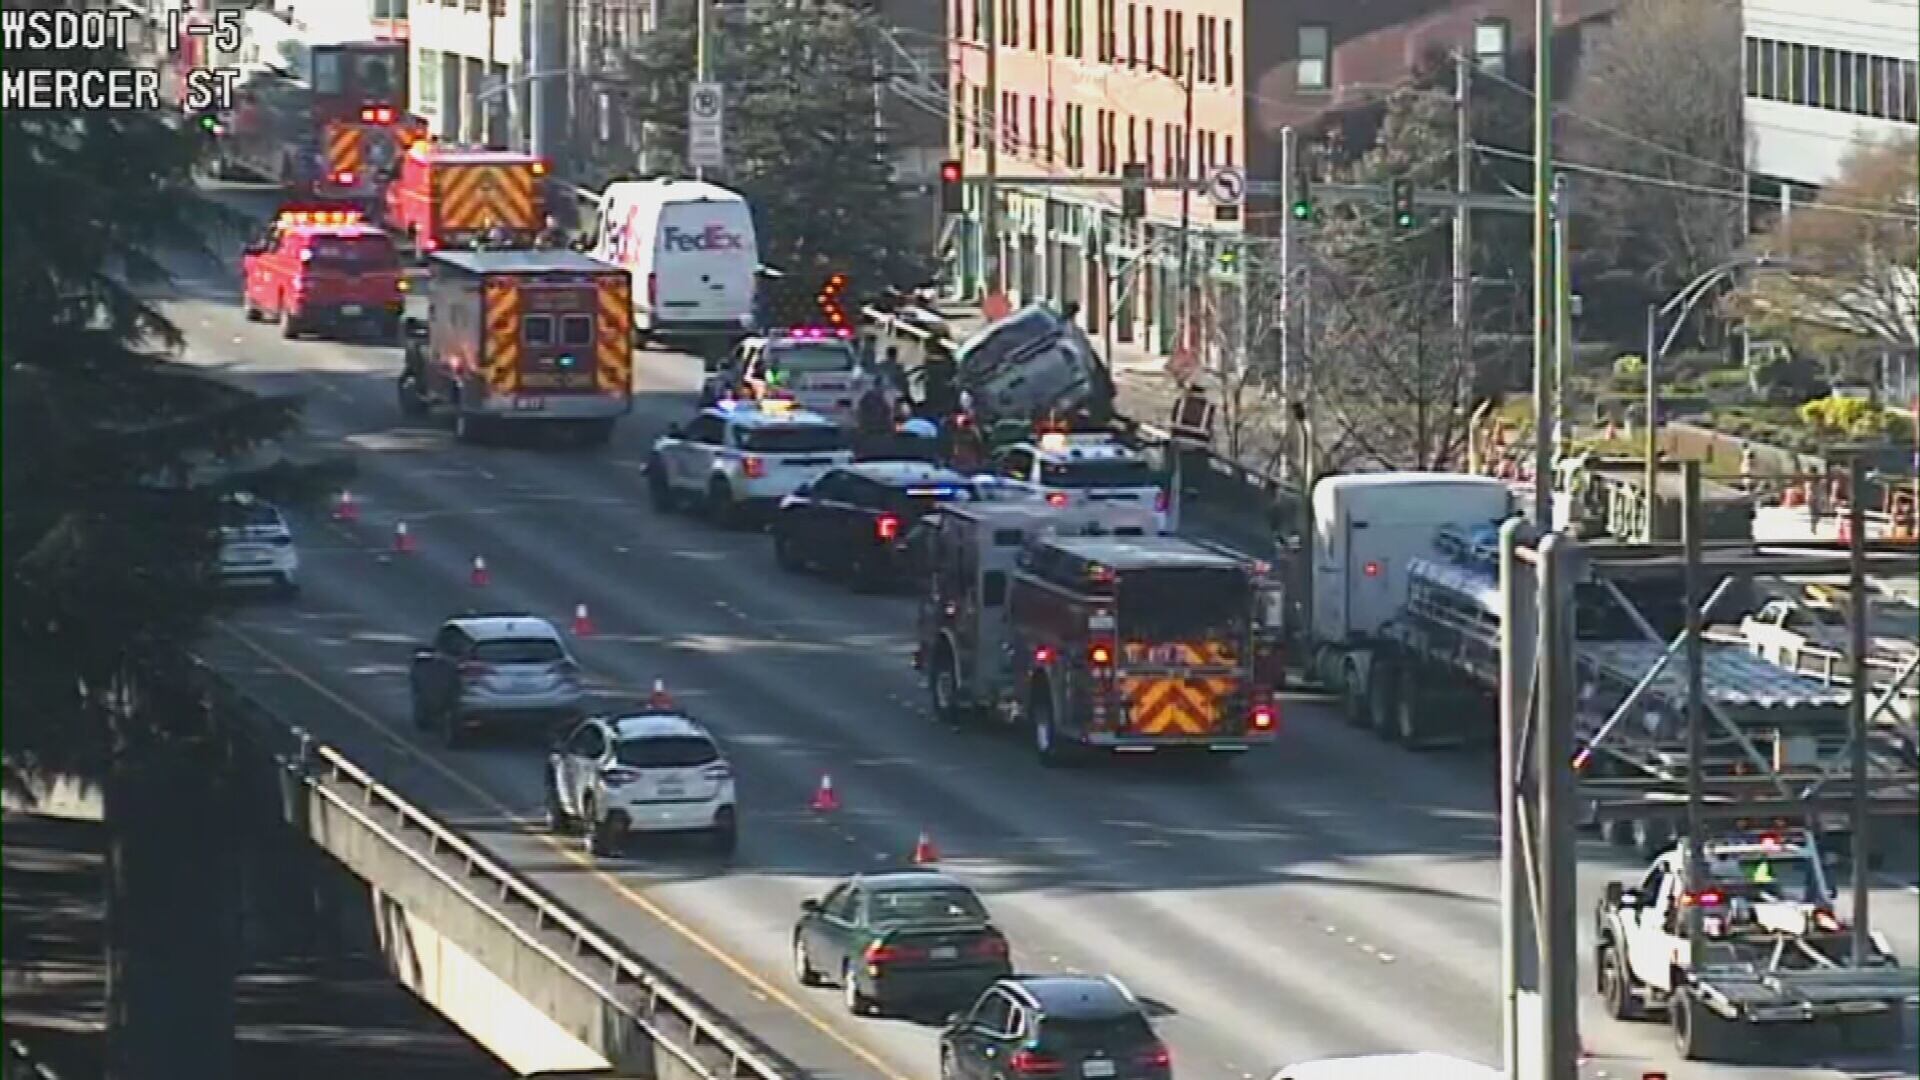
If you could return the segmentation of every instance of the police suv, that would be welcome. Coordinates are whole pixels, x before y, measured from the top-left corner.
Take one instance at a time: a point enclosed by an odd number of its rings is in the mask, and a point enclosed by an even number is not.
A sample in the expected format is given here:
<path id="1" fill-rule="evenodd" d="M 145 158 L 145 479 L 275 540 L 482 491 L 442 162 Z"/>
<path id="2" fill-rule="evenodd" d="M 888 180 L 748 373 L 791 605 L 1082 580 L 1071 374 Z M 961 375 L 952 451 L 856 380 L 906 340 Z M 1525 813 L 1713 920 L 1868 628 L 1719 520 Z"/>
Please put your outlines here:
<path id="1" fill-rule="evenodd" d="M 1167 528 L 1168 494 L 1151 459 L 1104 433 L 1043 433 L 1036 441 L 1017 443 L 995 453 L 992 468 L 1002 492 L 1009 489 L 1054 506 L 1116 505 L 1154 511 L 1157 529 Z"/>
<path id="2" fill-rule="evenodd" d="M 722 402 L 704 409 L 687 425 L 674 425 L 654 444 L 646 467 L 651 501 L 656 510 L 669 513 L 685 502 L 702 506 L 713 520 L 724 525 L 736 524 L 749 509 L 769 510 L 800 486 L 813 482 L 833 467 L 848 464 L 854 458 L 846 431 L 829 419 L 791 407 L 793 402 L 774 399 L 757 402 L 742 401 Z"/>

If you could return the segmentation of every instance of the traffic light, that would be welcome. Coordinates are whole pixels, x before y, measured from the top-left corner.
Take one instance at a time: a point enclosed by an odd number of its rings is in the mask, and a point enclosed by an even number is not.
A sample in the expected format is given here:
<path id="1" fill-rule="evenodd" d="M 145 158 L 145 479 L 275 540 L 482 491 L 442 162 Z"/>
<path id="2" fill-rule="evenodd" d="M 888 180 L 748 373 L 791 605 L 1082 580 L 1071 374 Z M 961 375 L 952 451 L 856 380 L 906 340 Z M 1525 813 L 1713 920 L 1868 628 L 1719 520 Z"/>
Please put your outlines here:
<path id="1" fill-rule="evenodd" d="M 963 185 L 963 167 L 961 161 L 950 160 L 940 163 L 940 198 L 941 208 L 944 213 L 962 213 L 965 208 Z"/>
<path id="2" fill-rule="evenodd" d="M 1144 163 L 1124 163 L 1122 173 L 1123 184 L 1122 191 L 1122 214 L 1124 218 L 1137 219 L 1146 217 L 1147 191 L 1145 184 L 1148 178 L 1147 167 Z"/>
<path id="3" fill-rule="evenodd" d="M 1411 179 L 1400 178 L 1390 181 L 1390 195 L 1394 225 L 1400 229 L 1411 229 L 1416 223 L 1414 185 Z"/>
<path id="4" fill-rule="evenodd" d="M 842 273 L 834 273 L 826 278 L 816 298 L 820 312 L 828 324 L 836 329 L 848 326 L 848 321 L 844 303 L 844 295 L 848 278 Z"/>
<path id="5" fill-rule="evenodd" d="M 1304 161 L 1296 160 L 1292 168 L 1290 214 L 1296 221 L 1309 221 L 1314 215 L 1311 170 Z"/>

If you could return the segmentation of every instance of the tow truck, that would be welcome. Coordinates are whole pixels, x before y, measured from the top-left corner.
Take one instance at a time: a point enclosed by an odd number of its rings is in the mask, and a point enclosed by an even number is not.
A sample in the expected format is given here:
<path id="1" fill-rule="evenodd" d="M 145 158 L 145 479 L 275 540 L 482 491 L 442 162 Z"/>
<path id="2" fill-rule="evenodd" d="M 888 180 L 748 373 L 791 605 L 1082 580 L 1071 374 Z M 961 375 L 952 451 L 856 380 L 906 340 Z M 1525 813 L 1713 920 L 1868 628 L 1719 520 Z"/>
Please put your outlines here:
<path id="1" fill-rule="evenodd" d="M 414 143 L 396 164 L 394 180 L 386 189 L 384 222 L 421 257 L 438 250 L 468 246 L 495 232 L 505 232 L 508 247 L 531 248 L 545 226 L 547 202 L 544 183 L 550 167 L 545 159 L 519 151 L 447 146 L 424 140 Z"/>
<path id="2" fill-rule="evenodd" d="M 1852 933 L 1834 913 L 1833 894 L 1815 838 L 1803 829 L 1742 831 L 1710 836 L 1700 845 L 1704 879 L 1689 877 L 1690 851 L 1685 840 L 1658 856 L 1635 885 L 1610 882 L 1595 911 L 1595 974 L 1597 989 L 1611 1017 L 1635 1021 L 1658 1009 L 1667 1011 L 1677 1050 L 1687 1060 L 1724 1060 L 1797 1029 L 1831 1025 L 1857 1050 L 1887 1050 L 1898 1046 L 1903 1034 L 1903 1010 L 1920 1001 L 1920 972 L 1900 966 L 1883 936 L 1871 933 L 1868 956 L 1852 957 Z M 1690 934 L 1696 920 L 1702 937 L 1697 964 Z"/>
<path id="3" fill-rule="evenodd" d="M 984 718 L 1029 729 L 1042 765 L 1059 766 L 1092 752 L 1145 752 L 1184 747 L 1232 754 L 1272 741 L 1278 728 L 1279 659 L 1262 627 L 1277 614 L 1261 567 L 1222 549 L 1156 533 L 1152 514 L 1135 508 L 991 502 L 948 506 L 929 518 L 915 543 L 932 567 L 919 608 L 916 662 L 924 671 L 935 715 L 952 724 Z"/>
<path id="4" fill-rule="evenodd" d="M 451 415 L 457 439 L 474 442 L 506 427 L 568 427 L 584 442 L 597 445 L 608 441 L 619 418 L 631 411 L 631 277 L 625 269 L 570 251 L 438 252 L 429 261 L 426 288 L 409 293 L 404 364 L 397 386 L 399 408 L 405 416 Z"/>

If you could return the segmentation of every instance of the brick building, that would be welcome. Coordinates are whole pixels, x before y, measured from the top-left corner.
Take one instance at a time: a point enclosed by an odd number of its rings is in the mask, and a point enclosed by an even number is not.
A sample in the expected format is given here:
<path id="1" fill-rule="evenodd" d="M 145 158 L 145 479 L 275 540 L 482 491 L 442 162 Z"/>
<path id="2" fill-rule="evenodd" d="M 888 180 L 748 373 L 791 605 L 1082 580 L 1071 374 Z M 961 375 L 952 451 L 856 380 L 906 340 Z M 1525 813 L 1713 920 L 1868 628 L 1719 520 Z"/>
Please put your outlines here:
<path id="1" fill-rule="evenodd" d="M 1239 167 L 1254 181 L 1279 179 L 1279 137 L 1284 126 L 1305 130 L 1346 113 L 1368 110 L 1435 51 L 1467 53 L 1484 65 L 1530 82 L 1533 33 L 1533 0 L 1295 0 L 1286 4 L 1207 0 L 948 0 L 951 31 L 949 91 L 954 152 L 970 177 L 984 172 L 988 138 L 998 138 L 1001 176 L 1116 177 L 1127 162 L 1143 163 L 1154 178 L 1204 178 L 1220 167 Z M 1015 301 L 1041 297 L 1078 302 L 1090 327 L 1113 314 L 1116 338 L 1167 354 L 1175 342 L 1181 194 L 1151 192 L 1146 221 L 1126 222 L 1118 215 L 1119 190 L 1008 184 L 1000 187 L 999 256 L 1007 291 Z M 1219 222 L 1204 197 L 1189 202 L 1193 273 L 1221 273 L 1215 254 L 1238 243 L 1242 230 L 1269 231 L 1272 208 L 1250 203 L 1242 221 Z M 948 247 L 957 288 L 968 296 L 980 293 L 986 277 L 978 190 L 969 189 L 970 206 L 949 226 Z M 1612 11 L 1618 0 L 1556 0 L 1557 38 Z M 987 87 L 987 51 L 996 47 L 997 87 Z M 1186 118 L 1189 74 L 1192 87 L 1191 131 Z"/>

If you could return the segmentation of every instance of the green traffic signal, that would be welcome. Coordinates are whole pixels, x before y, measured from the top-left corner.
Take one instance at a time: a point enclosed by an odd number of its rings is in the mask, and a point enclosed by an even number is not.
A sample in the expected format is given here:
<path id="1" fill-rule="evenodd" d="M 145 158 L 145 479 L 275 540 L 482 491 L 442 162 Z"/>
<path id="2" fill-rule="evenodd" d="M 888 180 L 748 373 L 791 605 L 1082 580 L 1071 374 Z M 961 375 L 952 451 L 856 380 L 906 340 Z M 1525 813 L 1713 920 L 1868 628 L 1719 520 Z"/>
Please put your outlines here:
<path id="1" fill-rule="evenodd" d="M 1415 223 L 1415 217 L 1410 213 L 1401 213 L 1396 216 L 1396 224 L 1399 228 L 1406 229 L 1412 228 Z"/>
<path id="2" fill-rule="evenodd" d="M 1297 220 L 1305 221 L 1312 217 L 1313 207 L 1309 201 L 1303 200 L 1296 200 L 1291 207 L 1291 216 Z"/>

